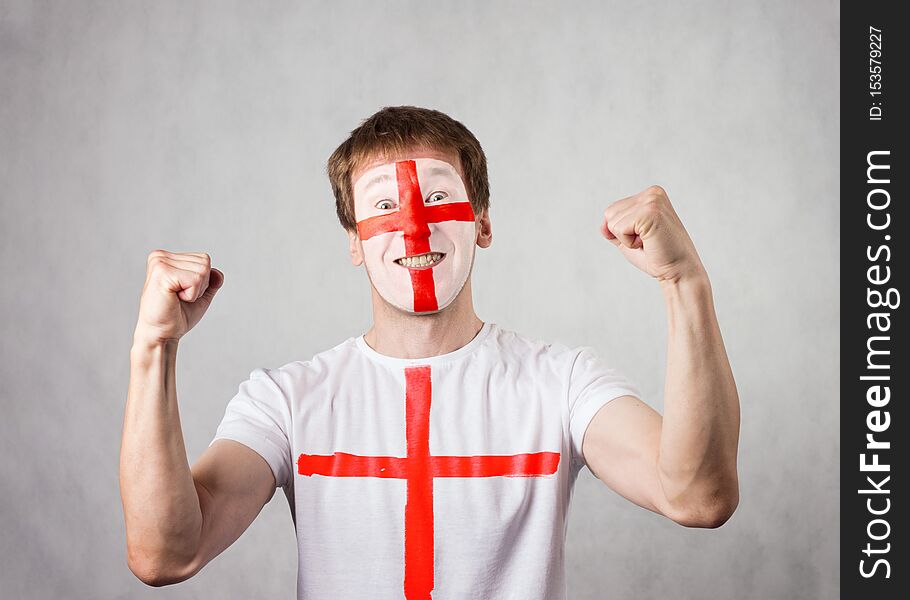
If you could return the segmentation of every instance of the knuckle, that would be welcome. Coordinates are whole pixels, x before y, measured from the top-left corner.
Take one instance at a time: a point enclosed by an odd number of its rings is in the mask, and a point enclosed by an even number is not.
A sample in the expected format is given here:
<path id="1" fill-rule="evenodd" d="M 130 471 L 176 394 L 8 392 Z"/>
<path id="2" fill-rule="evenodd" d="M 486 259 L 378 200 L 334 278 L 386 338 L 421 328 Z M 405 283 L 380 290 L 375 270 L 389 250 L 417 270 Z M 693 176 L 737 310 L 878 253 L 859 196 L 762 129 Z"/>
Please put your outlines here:
<path id="1" fill-rule="evenodd" d="M 666 194 L 664 188 L 659 185 L 650 185 L 647 191 L 649 194 L 659 196 L 665 196 Z"/>
<path id="2" fill-rule="evenodd" d="M 659 201 L 655 199 L 648 202 L 643 206 L 644 213 L 651 215 L 658 215 L 661 211 L 661 207 Z"/>
<path id="3" fill-rule="evenodd" d="M 202 258 L 204 259 L 205 263 L 207 266 L 211 265 L 211 257 L 209 253 L 204 252 L 203 254 L 202 252 Z"/>

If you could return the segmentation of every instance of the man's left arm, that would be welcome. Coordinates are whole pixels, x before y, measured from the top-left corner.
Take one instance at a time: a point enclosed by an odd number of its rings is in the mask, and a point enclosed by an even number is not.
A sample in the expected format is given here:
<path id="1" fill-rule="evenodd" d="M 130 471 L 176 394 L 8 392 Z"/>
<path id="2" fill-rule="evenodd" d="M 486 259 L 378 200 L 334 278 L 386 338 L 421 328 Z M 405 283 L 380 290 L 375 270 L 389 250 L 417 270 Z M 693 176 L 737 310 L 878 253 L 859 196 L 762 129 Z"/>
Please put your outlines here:
<path id="1" fill-rule="evenodd" d="M 601 231 L 632 263 L 659 281 L 665 298 L 668 317 L 668 343 L 664 417 L 633 396 L 624 396 L 609 402 L 598 411 L 586 430 L 582 448 L 585 460 L 594 475 L 629 500 L 689 527 L 717 527 L 726 521 L 738 505 L 737 451 L 740 419 L 738 394 L 716 317 L 710 282 L 693 244 L 662 187 L 653 186 L 640 193 L 613 203 L 606 209 Z"/>

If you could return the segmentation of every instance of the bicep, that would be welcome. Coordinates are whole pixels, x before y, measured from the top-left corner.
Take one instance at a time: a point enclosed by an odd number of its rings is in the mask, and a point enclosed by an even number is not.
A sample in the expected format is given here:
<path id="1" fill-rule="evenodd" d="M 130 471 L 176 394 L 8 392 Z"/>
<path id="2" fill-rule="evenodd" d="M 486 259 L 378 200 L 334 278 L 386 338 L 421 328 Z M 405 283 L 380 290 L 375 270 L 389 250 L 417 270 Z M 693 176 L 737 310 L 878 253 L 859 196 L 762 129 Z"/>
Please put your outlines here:
<path id="1" fill-rule="evenodd" d="M 234 440 L 216 439 L 202 454 L 191 469 L 198 494 L 203 517 L 203 524 L 200 542 L 192 572 L 197 572 L 239 538 L 274 494 L 276 481 L 271 468 L 263 457 L 248 447 Z"/>
<path id="2" fill-rule="evenodd" d="M 662 422 L 662 416 L 641 400 L 633 396 L 621 396 L 608 402 L 598 410 L 584 433 L 582 449 L 585 462 L 595 476 L 623 497 L 640 506 L 661 514 L 666 514 L 664 507 L 665 503 L 657 468 Z"/>

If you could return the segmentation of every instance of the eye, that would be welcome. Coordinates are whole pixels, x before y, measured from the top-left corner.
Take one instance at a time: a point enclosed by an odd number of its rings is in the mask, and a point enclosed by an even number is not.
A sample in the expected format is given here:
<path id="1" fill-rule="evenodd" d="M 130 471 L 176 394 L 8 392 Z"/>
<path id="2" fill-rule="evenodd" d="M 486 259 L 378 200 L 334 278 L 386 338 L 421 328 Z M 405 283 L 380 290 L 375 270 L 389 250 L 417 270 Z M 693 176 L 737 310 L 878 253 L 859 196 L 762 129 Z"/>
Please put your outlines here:
<path id="1" fill-rule="evenodd" d="M 383 199 L 376 203 L 376 208 L 383 210 L 387 210 L 395 208 L 395 204 L 392 200 L 388 199 Z"/>
<path id="2" fill-rule="evenodd" d="M 426 203 L 431 203 L 441 201 L 449 196 L 444 191 L 436 191 L 431 193 L 426 200 Z"/>

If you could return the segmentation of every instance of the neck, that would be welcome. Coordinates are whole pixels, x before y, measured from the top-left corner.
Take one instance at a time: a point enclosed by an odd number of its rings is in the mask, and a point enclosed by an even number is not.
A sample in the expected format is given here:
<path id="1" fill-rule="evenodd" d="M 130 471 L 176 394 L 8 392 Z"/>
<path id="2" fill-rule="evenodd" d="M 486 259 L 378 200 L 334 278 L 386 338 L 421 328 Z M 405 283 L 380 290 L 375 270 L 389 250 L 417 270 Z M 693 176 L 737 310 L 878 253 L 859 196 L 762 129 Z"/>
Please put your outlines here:
<path id="1" fill-rule="evenodd" d="M 455 351 L 470 342 L 477 334 L 484 324 L 477 316 L 474 310 L 469 279 L 453 302 L 444 309 L 436 313 L 425 315 L 414 315 L 397 309 L 387 303 L 373 287 L 372 296 L 374 324 L 363 336 L 368 345 L 381 354 L 391 357 L 413 359 L 431 357 Z"/>

